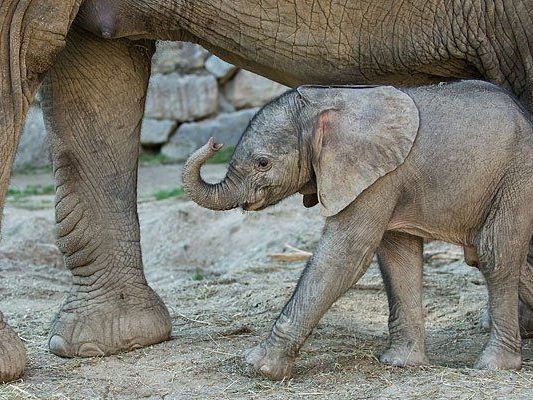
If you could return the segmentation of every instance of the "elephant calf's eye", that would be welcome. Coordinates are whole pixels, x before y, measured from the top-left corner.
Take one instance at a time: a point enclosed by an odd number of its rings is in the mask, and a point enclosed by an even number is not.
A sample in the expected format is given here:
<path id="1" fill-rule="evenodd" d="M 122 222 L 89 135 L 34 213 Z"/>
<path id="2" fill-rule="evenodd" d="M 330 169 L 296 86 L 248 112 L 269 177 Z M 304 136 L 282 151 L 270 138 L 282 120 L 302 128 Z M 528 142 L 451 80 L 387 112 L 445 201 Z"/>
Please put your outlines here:
<path id="1" fill-rule="evenodd" d="M 270 161 L 268 158 L 264 157 L 258 157 L 256 161 L 256 168 L 261 171 L 265 171 L 269 169 L 271 165 Z"/>

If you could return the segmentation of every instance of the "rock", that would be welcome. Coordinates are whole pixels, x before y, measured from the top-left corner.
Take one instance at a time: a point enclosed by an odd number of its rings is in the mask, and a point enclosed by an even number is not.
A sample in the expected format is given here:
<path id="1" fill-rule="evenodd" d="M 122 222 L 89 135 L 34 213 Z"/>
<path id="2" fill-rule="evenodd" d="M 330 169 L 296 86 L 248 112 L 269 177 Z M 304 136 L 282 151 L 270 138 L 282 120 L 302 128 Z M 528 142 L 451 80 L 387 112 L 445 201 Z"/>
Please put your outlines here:
<path id="1" fill-rule="evenodd" d="M 211 137 L 215 137 L 218 142 L 222 143 L 226 146 L 235 146 L 237 143 L 249 122 L 259 109 L 251 109 L 243 110 L 231 113 L 221 114 L 215 118 L 199 122 L 186 123 L 181 125 L 167 144 L 163 146 L 161 150 L 162 154 L 174 161 L 185 161 L 191 153 L 205 143 Z"/>
<path id="2" fill-rule="evenodd" d="M 261 106 L 288 90 L 289 88 L 280 84 L 246 70 L 240 70 L 231 81 L 226 84 L 225 89 L 225 96 L 237 109 Z"/>
<path id="3" fill-rule="evenodd" d="M 216 79 L 211 75 L 187 75 L 183 76 L 177 73 L 173 73 L 165 75 L 158 74 L 151 76 L 146 103 L 145 116 L 151 118 L 184 121 L 189 121 L 206 117 L 216 112 L 218 108 L 218 87 Z"/>
<path id="4" fill-rule="evenodd" d="M 222 113 L 228 113 L 235 112 L 236 110 L 234 106 L 228 101 L 222 93 L 219 93 L 219 112 Z"/>
<path id="5" fill-rule="evenodd" d="M 50 150 L 47 138 L 46 130 L 41 109 L 34 105 L 29 108 L 25 126 L 19 144 L 13 168 L 17 172 L 29 168 L 37 168 L 49 166 L 51 164 L 50 157 Z"/>
<path id="6" fill-rule="evenodd" d="M 238 69 L 234 65 L 227 62 L 212 54 L 205 62 L 205 66 L 206 70 L 218 78 L 221 83 L 225 82 L 231 78 Z"/>
<path id="7" fill-rule="evenodd" d="M 145 118 L 142 123 L 141 134 L 141 144 L 146 145 L 156 145 L 161 144 L 166 142 L 171 134 L 175 129 L 177 125 L 176 121 L 169 120 L 158 120 L 149 118 Z"/>
<path id="8" fill-rule="evenodd" d="M 157 43 L 157 49 L 152 59 L 152 73 L 170 73 L 178 70 L 183 71 L 190 71 L 202 68 L 206 59 L 209 55 L 208 51 L 198 45 L 186 42 L 170 42 L 162 41 Z"/>

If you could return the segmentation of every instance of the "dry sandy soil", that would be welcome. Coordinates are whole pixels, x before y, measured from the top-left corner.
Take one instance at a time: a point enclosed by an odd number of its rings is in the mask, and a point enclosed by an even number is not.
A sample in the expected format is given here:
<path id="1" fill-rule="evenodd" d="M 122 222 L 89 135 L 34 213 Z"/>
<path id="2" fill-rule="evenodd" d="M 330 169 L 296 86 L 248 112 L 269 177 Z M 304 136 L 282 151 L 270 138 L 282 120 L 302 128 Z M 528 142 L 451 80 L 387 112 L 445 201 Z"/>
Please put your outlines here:
<path id="1" fill-rule="evenodd" d="M 29 358 L 26 375 L 23 380 L 0 387 L 0 399 L 291 399 L 393 399 L 397 398 L 444 399 L 533 399 L 533 341 L 524 344 L 524 368 L 518 372 L 489 372 L 470 369 L 488 336 L 478 324 L 486 297 L 485 285 L 478 271 L 465 265 L 459 248 L 437 242 L 426 245 L 425 299 L 428 352 L 434 366 L 421 368 L 395 368 L 380 364 L 376 359 L 387 345 L 387 304 L 380 277 L 375 262 L 363 279 L 332 307 L 306 343 L 296 364 L 294 379 L 276 384 L 253 374 L 242 363 L 242 352 L 263 338 L 293 289 L 304 263 L 275 263 L 268 258 L 268 253 L 284 251 L 286 243 L 311 252 L 318 239 L 323 222 L 316 209 L 307 210 L 300 206 L 300 198 L 294 198 L 261 213 L 224 212 L 216 213 L 201 209 L 182 197 L 155 202 L 151 196 L 155 191 L 178 185 L 179 166 L 158 166 L 141 168 L 139 212 L 142 226 L 144 257 L 147 278 L 169 307 L 173 322 L 172 340 L 149 348 L 106 358 L 62 359 L 47 352 L 46 342 L 49 323 L 69 289 L 70 277 L 54 244 L 52 196 L 37 196 L 10 201 L 7 208 L 0 257 L 0 286 L 1 308 L 26 344 Z M 49 174 L 15 176 L 11 186 L 21 188 L 29 184 L 50 184 Z M 210 166 L 207 174 L 215 178 L 223 173 L 221 166 Z"/>

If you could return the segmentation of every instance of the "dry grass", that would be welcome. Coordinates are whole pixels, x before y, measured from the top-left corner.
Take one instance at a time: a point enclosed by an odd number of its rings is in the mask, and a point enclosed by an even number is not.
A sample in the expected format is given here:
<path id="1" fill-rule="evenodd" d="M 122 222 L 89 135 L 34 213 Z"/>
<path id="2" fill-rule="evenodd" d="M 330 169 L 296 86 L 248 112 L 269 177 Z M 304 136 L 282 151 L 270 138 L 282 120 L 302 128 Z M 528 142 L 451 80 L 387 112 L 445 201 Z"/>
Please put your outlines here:
<path id="1" fill-rule="evenodd" d="M 299 253 L 299 249 L 313 249 L 321 229 L 320 218 L 315 210 L 303 210 L 297 198 L 271 211 L 252 214 L 210 213 L 184 201 L 167 200 L 143 203 L 140 208 L 144 255 L 147 278 L 169 307 L 173 324 L 173 340 L 155 346 L 107 358 L 62 359 L 47 353 L 46 342 L 49 323 L 69 289 L 70 276 L 55 260 L 52 235 L 43 229 L 53 229 L 53 212 L 7 208 L 4 246 L 9 246 L 9 253 L 0 256 L 0 285 L 1 307 L 27 346 L 29 361 L 27 372 L 23 380 L 0 387 L 0 399 L 276 399 L 453 399 L 533 399 L 533 343 L 526 342 L 524 348 L 524 368 L 520 371 L 478 371 L 471 368 L 489 335 L 479 327 L 479 318 L 485 305 L 486 291 L 479 272 L 463 263 L 460 249 L 437 242 L 426 244 L 424 280 L 428 354 L 434 366 L 419 368 L 396 368 L 380 364 L 377 359 L 387 345 L 387 302 L 376 265 L 333 306 L 309 338 L 296 363 L 294 379 L 283 382 L 271 382 L 253 373 L 242 361 L 242 352 L 265 337 L 273 321 L 290 295 L 304 266 L 304 260 L 290 264 L 267 259 L 269 253 Z M 8 241 L 24 234 L 24 239 L 45 244 L 29 256 L 26 242 Z M 202 270 L 203 280 L 192 279 L 196 270 Z M 287 242 L 296 243 L 296 250 L 284 246 Z"/>

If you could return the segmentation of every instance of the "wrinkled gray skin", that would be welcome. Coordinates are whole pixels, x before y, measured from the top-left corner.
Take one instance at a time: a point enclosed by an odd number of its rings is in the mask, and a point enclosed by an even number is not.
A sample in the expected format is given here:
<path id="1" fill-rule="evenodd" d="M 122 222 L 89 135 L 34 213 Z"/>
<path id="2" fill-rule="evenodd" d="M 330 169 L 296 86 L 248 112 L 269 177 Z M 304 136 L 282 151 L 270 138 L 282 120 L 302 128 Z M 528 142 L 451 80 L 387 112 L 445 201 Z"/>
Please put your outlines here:
<path id="1" fill-rule="evenodd" d="M 511 89 L 532 111 L 533 107 L 533 79 L 530 50 L 533 46 L 533 0 L 427 0 L 395 1 L 356 0 L 347 2 L 317 1 L 211 0 L 85 0 L 21 0 L 1 0 L 0 7 L 0 203 L 2 209 L 13 159 L 28 107 L 45 76 L 45 113 L 53 147 L 54 171 L 58 188 L 56 211 L 60 248 L 73 275 L 72 292 L 59 312 L 50 331 L 49 347 L 53 353 L 69 357 L 113 354 L 165 340 L 170 336 L 170 319 L 163 303 L 147 284 L 143 276 L 135 192 L 140 125 L 155 39 L 184 40 L 202 44 L 223 59 L 288 85 L 315 84 L 372 84 L 419 85 L 461 77 L 481 77 Z M 25 360 L 22 344 L 8 325 L 0 321 L 0 382 L 22 375 Z"/>
<path id="2" fill-rule="evenodd" d="M 492 320 L 490 338 L 476 364 L 477 368 L 500 369 L 519 369 L 521 365 L 521 342 L 518 317 L 518 296 L 527 304 L 533 305 L 532 286 L 526 261 L 529 239 L 533 230 L 533 212 L 529 203 L 533 192 L 533 127 L 521 108 L 509 95 L 493 85 L 478 80 L 400 90 L 391 88 L 383 95 L 381 89 L 304 87 L 291 91 L 264 107 L 252 121 L 238 144 L 225 179 L 217 184 L 204 183 L 200 175 L 200 167 L 218 148 L 212 140 L 189 159 L 184 170 L 184 186 L 192 199 L 203 207 L 219 210 L 241 207 L 246 210 L 261 210 L 297 192 L 304 193 L 304 203 L 310 207 L 319 199 L 322 212 L 327 217 L 322 237 L 293 294 L 276 321 L 268 338 L 247 353 L 246 359 L 256 370 L 272 379 L 288 378 L 297 353 L 322 316 L 337 299 L 366 272 L 373 254 L 377 252 L 389 302 L 390 347 L 381 357 L 381 361 L 395 365 L 427 364 L 422 304 L 422 257 L 423 237 L 444 240 L 468 248 L 469 262 L 476 263 L 486 279 Z M 415 112 L 405 102 L 405 97 L 412 99 Z"/>

